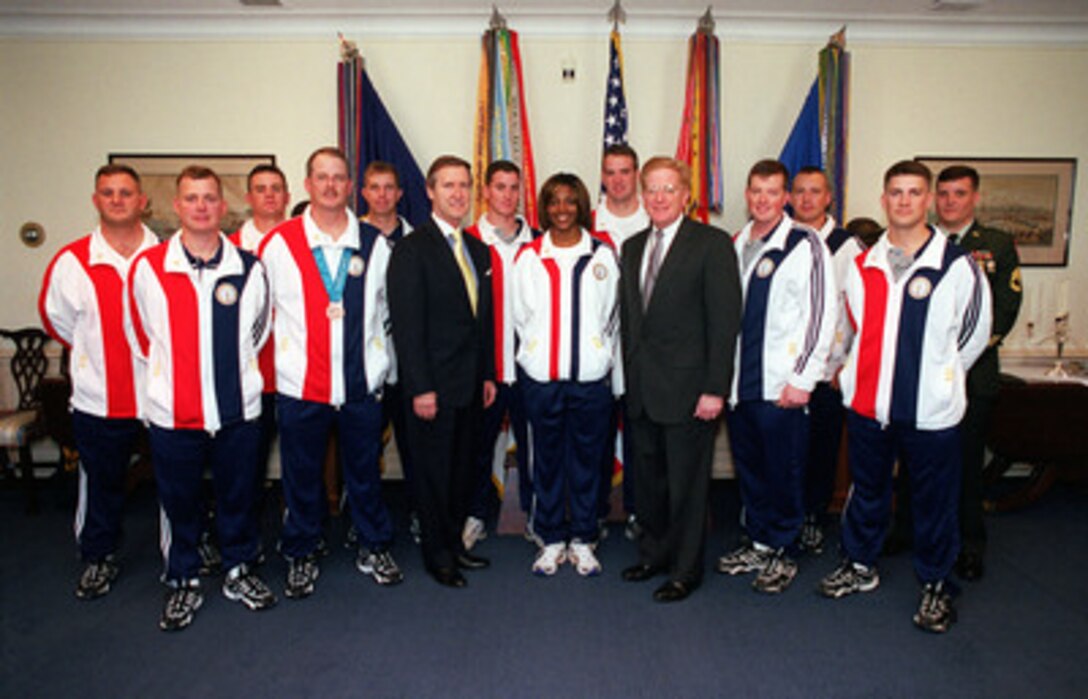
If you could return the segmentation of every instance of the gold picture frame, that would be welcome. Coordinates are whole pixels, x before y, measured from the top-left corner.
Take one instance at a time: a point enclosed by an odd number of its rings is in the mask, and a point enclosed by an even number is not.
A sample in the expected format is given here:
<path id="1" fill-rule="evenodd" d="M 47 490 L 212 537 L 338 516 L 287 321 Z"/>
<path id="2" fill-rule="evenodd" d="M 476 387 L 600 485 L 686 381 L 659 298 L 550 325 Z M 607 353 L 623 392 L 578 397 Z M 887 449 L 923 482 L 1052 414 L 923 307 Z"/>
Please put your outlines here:
<path id="1" fill-rule="evenodd" d="M 247 176 L 252 168 L 262 164 L 275 165 L 275 155 L 175 154 L 151 154 L 118 153 L 109 155 L 109 163 L 131 166 L 140 175 L 143 191 L 148 197 L 148 204 L 144 214 L 144 223 L 163 240 L 178 230 L 179 222 L 173 208 L 177 175 L 188 165 L 200 165 L 214 170 L 222 180 L 224 196 L 227 202 L 228 210 L 221 223 L 224 232 L 229 233 L 238 229 L 250 214 L 245 198 Z"/>
<path id="2" fill-rule="evenodd" d="M 979 172 L 981 200 L 976 210 L 977 219 L 986 226 L 1006 231 L 1014 237 L 1022 266 L 1067 266 L 1069 244 L 1072 232 L 1072 208 L 1075 188 L 1076 158 L 994 158 L 933 156 L 918 156 L 914 159 L 928 166 L 936 177 L 943 168 L 953 165 L 969 165 Z"/>

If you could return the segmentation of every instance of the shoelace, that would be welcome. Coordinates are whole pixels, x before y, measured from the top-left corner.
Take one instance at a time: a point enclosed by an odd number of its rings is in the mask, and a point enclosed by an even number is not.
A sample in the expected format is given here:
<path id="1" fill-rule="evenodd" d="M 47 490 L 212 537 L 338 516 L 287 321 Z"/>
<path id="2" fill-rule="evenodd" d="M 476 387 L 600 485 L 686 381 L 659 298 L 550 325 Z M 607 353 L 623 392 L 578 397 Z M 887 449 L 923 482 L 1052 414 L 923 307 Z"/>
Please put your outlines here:
<path id="1" fill-rule="evenodd" d="M 943 614 L 946 607 L 943 592 L 941 588 L 927 586 L 923 595 L 922 610 L 925 615 L 931 617 L 937 617 Z"/>
<path id="2" fill-rule="evenodd" d="M 168 606 L 167 615 L 173 617 L 181 616 L 191 611 L 192 607 L 195 606 L 196 595 L 195 591 L 188 589 L 182 589 L 179 594 L 172 595 Z"/>

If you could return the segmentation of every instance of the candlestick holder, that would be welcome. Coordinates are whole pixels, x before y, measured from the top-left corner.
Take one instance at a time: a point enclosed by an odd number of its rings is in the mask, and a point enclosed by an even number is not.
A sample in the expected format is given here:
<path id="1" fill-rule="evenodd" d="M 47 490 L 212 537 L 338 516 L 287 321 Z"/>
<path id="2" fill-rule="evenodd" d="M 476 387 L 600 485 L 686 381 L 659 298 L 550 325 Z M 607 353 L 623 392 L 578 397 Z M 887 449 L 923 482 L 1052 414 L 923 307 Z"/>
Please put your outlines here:
<path id="1" fill-rule="evenodd" d="M 1055 327 L 1054 336 L 1056 344 L 1056 360 L 1054 366 L 1044 375 L 1048 378 L 1059 379 L 1065 379 L 1069 378 L 1069 374 L 1064 365 L 1063 360 L 1063 356 L 1064 346 L 1068 339 L 1069 333 L 1069 313 L 1066 312 L 1055 317 Z"/>

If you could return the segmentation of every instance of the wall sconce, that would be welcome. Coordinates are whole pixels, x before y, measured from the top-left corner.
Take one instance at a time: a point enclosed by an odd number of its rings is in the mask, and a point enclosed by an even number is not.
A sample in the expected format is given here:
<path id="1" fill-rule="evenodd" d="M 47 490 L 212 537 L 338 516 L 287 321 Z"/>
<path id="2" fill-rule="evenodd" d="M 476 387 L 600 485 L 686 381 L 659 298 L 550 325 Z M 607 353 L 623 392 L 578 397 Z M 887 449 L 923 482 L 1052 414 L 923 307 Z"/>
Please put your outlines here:
<path id="1" fill-rule="evenodd" d="M 39 246 L 44 242 L 45 236 L 45 232 L 44 228 L 41 224 L 34 222 L 27 222 L 22 225 L 19 230 L 19 239 L 28 247 L 34 248 Z"/>

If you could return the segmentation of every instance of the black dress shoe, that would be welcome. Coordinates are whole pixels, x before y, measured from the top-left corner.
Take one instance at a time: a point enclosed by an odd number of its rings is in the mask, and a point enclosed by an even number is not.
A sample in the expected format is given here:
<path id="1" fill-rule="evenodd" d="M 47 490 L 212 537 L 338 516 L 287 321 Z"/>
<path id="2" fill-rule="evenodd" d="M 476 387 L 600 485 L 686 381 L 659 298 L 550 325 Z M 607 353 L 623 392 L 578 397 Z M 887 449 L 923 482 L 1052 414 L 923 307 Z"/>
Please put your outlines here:
<path id="1" fill-rule="evenodd" d="M 467 585 L 467 581 L 463 575 L 455 568 L 437 568 L 430 571 L 435 581 L 444 586 L 455 588 L 462 588 Z"/>
<path id="2" fill-rule="evenodd" d="M 681 601 L 690 595 L 696 586 L 690 583 L 686 583 L 682 581 L 668 581 L 656 590 L 653 594 L 653 600 L 664 603 Z"/>
<path id="3" fill-rule="evenodd" d="M 631 582 L 642 582 L 650 579 L 664 572 L 663 568 L 639 563 L 622 570 L 622 577 L 624 581 Z"/>
<path id="4" fill-rule="evenodd" d="M 965 581 L 975 581 L 984 576 L 984 559 L 980 553 L 973 551 L 962 551 L 958 557 L 955 564 L 955 570 L 958 577 Z"/>
<path id="5" fill-rule="evenodd" d="M 457 556 L 456 561 L 457 567 L 466 570 L 481 570 L 489 567 L 490 563 L 489 559 L 466 552 Z"/>

